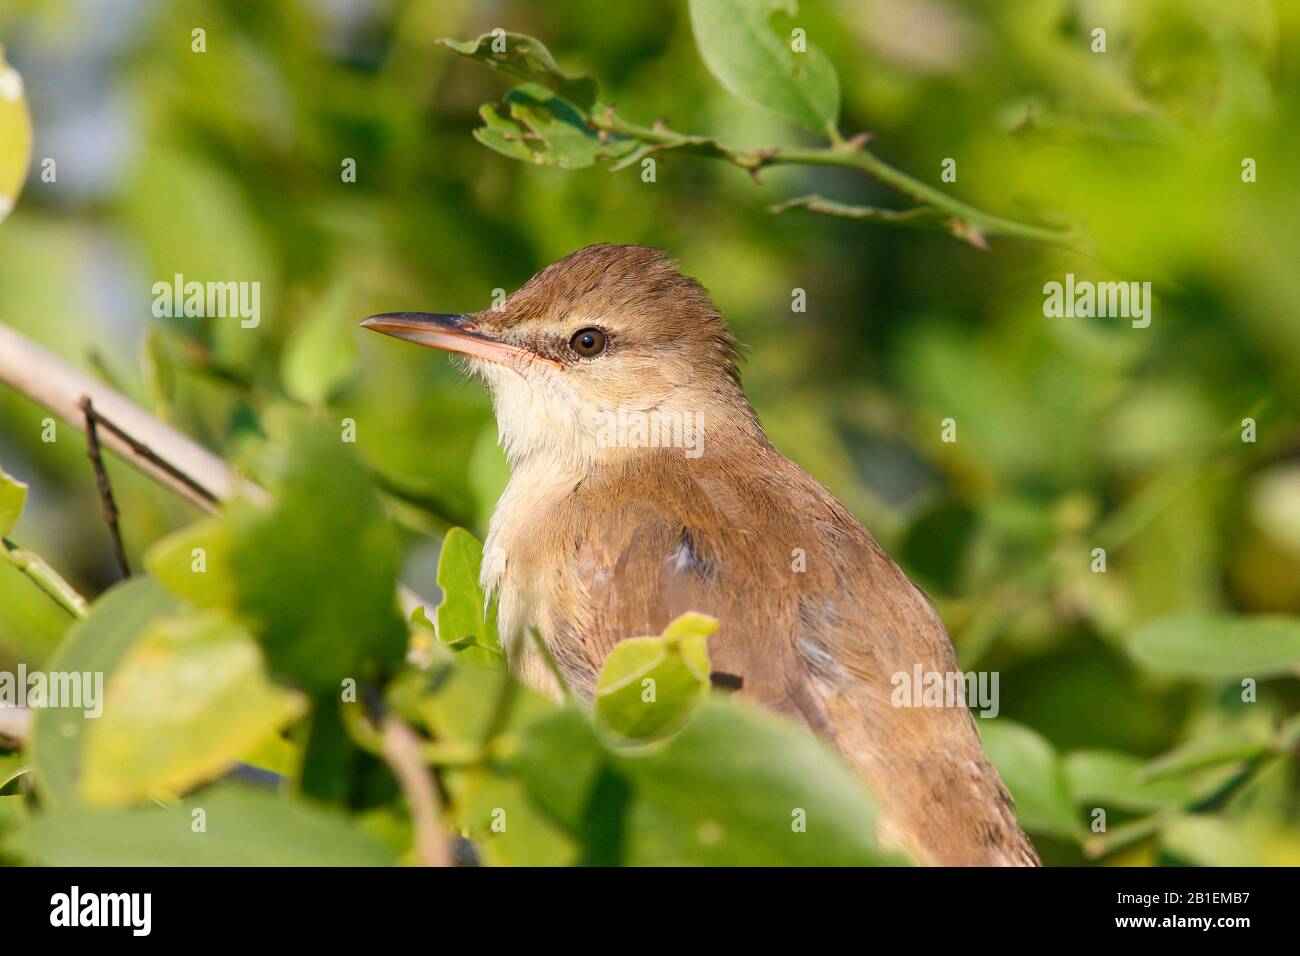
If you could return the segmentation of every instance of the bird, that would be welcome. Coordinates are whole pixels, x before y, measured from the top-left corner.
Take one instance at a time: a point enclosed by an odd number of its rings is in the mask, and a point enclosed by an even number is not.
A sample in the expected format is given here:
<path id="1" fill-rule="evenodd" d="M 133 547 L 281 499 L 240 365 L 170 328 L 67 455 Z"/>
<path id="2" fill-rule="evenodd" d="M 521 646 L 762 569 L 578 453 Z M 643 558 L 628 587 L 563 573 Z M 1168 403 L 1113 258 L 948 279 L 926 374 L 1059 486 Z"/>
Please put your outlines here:
<path id="1" fill-rule="evenodd" d="M 569 691 L 590 701 L 606 656 L 624 638 L 653 634 L 687 611 L 708 614 L 720 623 L 708 646 L 714 683 L 804 724 L 833 744 L 860 773 L 881 804 L 878 841 L 933 866 L 1040 866 L 1036 850 L 1017 822 L 1012 797 L 985 754 L 967 706 L 897 706 L 895 674 L 960 674 L 954 648 L 931 601 L 885 553 L 867 529 L 820 483 L 772 446 L 741 386 L 738 343 L 704 287 L 661 250 L 639 245 L 601 243 L 581 249 L 540 270 L 520 288 L 482 311 L 458 314 L 389 311 L 360 323 L 371 330 L 453 354 L 487 385 L 511 476 L 490 520 L 484 546 L 483 587 L 498 598 L 498 624 L 511 666 L 526 683 L 555 693 L 557 677 L 526 633 L 536 627 Z"/>

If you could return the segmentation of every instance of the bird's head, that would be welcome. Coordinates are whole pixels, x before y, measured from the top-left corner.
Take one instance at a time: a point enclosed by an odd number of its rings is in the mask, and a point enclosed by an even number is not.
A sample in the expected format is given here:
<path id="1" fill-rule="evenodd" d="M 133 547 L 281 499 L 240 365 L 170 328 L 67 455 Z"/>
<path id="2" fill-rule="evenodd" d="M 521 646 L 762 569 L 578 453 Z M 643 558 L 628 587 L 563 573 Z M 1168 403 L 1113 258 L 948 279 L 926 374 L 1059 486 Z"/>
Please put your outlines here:
<path id="1" fill-rule="evenodd" d="M 677 423 L 688 446 L 697 440 L 691 429 L 753 427 L 753 416 L 737 381 L 735 340 L 701 284 L 685 276 L 660 251 L 643 246 L 602 244 L 586 247 L 545 268 L 499 304 L 479 312 L 464 314 L 388 313 L 369 317 L 361 325 L 391 336 L 464 356 L 469 369 L 483 378 L 491 390 L 503 444 L 514 465 L 535 455 L 587 463 L 662 445 Z"/>

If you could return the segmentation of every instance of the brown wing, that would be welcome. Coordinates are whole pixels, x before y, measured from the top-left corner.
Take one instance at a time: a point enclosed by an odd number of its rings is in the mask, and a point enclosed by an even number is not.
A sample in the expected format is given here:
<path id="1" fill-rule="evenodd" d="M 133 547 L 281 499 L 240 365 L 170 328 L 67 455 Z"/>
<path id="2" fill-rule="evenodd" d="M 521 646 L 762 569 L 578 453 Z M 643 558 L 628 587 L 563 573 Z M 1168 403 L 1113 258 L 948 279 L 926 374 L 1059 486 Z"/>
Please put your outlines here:
<path id="1" fill-rule="evenodd" d="M 946 633 L 929 603 L 840 504 L 799 468 L 768 448 L 767 468 L 738 474 L 724 453 L 690 461 L 672 449 L 638 458 L 588 479 L 571 495 L 559 533 L 572 544 L 571 578 L 584 598 L 586 613 L 568 621 L 548 621 L 552 647 L 568 679 L 587 695 L 611 646 L 625 637 L 658 633 L 674 618 L 691 609 L 716 616 L 722 624 L 709 645 L 715 680 L 766 706 L 800 718 L 829 739 L 866 775 L 885 805 L 885 835 L 930 862 L 955 864 L 1036 863 L 1032 847 L 1016 824 L 1007 792 L 982 752 L 969 711 L 959 708 L 902 708 L 891 705 L 891 676 L 898 672 L 957 672 L 957 662 Z"/>

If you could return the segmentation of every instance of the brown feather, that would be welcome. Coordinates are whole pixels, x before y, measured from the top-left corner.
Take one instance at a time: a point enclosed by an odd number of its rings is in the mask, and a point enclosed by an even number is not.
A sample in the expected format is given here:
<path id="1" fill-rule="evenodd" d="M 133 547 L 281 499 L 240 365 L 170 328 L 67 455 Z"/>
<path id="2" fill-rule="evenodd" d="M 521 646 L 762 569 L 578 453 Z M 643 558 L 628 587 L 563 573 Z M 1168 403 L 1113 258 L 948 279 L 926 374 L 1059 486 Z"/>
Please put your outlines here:
<path id="1" fill-rule="evenodd" d="M 653 249 L 600 245 L 582 250 L 539 273 L 499 311 L 480 312 L 475 320 L 493 335 L 559 362 L 563 370 L 474 365 L 490 382 L 512 471 L 511 483 L 494 516 L 487 548 L 506 559 L 485 581 L 500 591 L 503 635 L 512 642 L 528 624 L 538 626 L 570 687 L 588 699 L 609 649 L 625 638 L 656 633 L 686 610 L 711 614 L 722 624 L 708 645 L 714 671 L 746 697 L 803 721 L 830 740 L 861 771 L 883 803 L 882 836 L 928 863 L 958 865 L 1036 865 L 1034 849 L 1016 822 L 1010 796 L 982 749 L 967 708 L 892 706 L 892 674 L 959 671 L 952 645 L 934 609 L 849 512 L 814 479 L 771 447 L 739 386 L 733 338 L 703 289 Z M 689 411 L 704 423 L 702 455 L 689 458 L 681 448 L 597 447 L 585 417 L 596 411 L 628 406 L 639 409 Z M 573 331 L 595 323 L 609 333 L 608 354 L 580 362 L 565 347 Z M 525 654 L 515 664 L 539 686 L 549 680 L 539 661 Z M 806 569 L 795 571 L 795 548 L 806 553 Z"/>

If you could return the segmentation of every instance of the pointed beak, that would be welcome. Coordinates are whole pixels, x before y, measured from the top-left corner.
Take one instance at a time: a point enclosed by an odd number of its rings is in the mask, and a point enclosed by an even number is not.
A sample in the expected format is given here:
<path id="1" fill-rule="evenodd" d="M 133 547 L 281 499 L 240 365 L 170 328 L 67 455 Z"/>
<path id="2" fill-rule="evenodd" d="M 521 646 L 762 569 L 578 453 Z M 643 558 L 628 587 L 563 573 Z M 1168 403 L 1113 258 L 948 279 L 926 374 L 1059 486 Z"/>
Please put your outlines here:
<path id="1" fill-rule="evenodd" d="M 460 314 L 438 314 L 414 312 L 394 312 L 371 316 L 360 323 L 362 327 L 420 345 L 506 364 L 513 364 L 520 361 L 539 362 L 562 368 L 560 363 L 529 350 L 497 339 L 480 331 L 472 316 Z"/>

